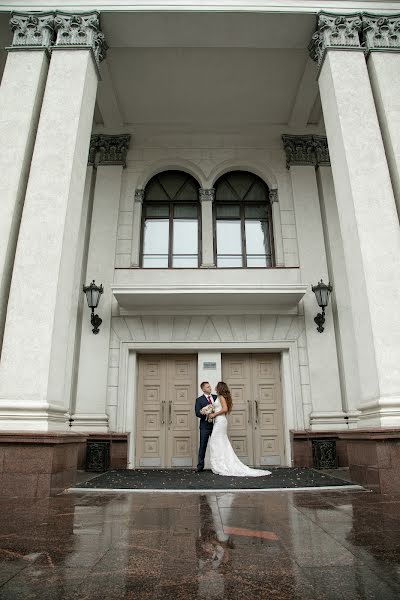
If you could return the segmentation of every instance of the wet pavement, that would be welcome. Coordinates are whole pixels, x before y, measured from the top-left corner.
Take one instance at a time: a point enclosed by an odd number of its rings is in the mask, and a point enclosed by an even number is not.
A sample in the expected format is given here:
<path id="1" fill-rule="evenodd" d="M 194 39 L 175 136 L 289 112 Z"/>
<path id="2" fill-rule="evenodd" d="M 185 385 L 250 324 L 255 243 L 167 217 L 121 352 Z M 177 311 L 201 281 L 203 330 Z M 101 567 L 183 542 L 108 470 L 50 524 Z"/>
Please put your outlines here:
<path id="1" fill-rule="evenodd" d="M 291 492 L 161 493 L 74 493 L 44 500 L 0 499 L 0 600 L 117 599 L 154 600 L 227 599 L 231 600 L 288 599 L 398 599 L 400 595 L 400 498 L 376 495 L 370 492 L 334 490 L 330 491 Z"/>

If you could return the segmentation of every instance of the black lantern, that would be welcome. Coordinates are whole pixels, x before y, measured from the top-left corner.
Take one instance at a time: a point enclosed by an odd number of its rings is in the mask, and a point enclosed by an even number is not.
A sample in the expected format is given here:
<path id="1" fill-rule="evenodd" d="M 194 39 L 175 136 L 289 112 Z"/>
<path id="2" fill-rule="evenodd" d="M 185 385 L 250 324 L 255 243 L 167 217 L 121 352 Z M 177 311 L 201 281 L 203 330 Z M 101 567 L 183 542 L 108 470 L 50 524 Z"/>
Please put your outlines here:
<path id="1" fill-rule="evenodd" d="M 86 295 L 88 305 L 92 312 L 91 315 L 91 323 L 93 327 L 92 332 L 96 335 L 99 331 L 99 327 L 102 323 L 102 319 L 96 314 L 94 314 L 94 309 L 99 305 L 100 295 L 104 292 L 103 287 L 101 283 L 99 288 L 95 283 L 94 279 L 89 286 L 83 286 L 83 291 Z"/>
<path id="2" fill-rule="evenodd" d="M 315 294 L 317 302 L 320 308 L 322 308 L 322 313 L 318 313 L 314 320 L 317 325 L 318 325 L 317 330 L 318 332 L 322 333 L 324 330 L 323 324 L 325 323 L 325 308 L 328 306 L 330 293 L 332 292 L 332 287 L 329 281 L 327 286 L 322 280 L 316 286 L 312 286 L 312 290 Z"/>

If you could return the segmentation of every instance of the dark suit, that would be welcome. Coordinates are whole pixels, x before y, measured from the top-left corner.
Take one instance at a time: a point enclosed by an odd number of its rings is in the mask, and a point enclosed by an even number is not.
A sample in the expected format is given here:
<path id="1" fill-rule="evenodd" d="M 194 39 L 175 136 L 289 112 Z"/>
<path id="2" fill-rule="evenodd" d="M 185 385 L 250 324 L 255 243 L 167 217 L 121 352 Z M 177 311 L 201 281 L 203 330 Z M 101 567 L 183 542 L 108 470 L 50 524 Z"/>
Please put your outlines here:
<path id="1" fill-rule="evenodd" d="M 196 415 L 200 420 L 200 442 L 198 456 L 198 462 L 197 469 L 200 470 L 204 469 L 204 463 L 207 445 L 208 441 L 213 429 L 213 422 L 207 422 L 207 416 L 200 413 L 201 409 L 209 404 L 206 396 L 202 395 L 196 399 L 195 407 L 195 411 Z M 212 394 L 211 395 L 214 401 L 216 400 L 217 396 Z"/>

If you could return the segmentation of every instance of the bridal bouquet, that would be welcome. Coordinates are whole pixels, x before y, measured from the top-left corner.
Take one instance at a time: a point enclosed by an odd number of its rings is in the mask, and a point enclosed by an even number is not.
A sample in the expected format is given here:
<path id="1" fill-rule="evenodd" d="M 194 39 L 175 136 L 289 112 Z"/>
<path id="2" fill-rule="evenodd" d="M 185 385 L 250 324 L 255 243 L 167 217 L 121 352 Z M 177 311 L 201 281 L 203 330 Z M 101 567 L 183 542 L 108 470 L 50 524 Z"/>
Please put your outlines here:
<path id="1" fill-rule="evenodd" d="M 203 415 L 207 415 L 207 419 L 208 422 L 212 422 L 212 420 L 208 415 L 209 415 L 214 412 L 214 408 L 213 405 L 209 404 L 208 404 L 200 410 L 200 413 Z"/>

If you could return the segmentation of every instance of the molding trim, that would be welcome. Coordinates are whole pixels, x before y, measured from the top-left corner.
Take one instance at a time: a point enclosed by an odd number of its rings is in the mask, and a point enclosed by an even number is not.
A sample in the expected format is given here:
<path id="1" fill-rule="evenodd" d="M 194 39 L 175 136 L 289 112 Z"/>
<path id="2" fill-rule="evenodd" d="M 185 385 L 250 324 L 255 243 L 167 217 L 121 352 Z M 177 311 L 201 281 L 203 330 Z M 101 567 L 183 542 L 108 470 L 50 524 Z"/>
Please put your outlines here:
<path id="1" fill-rule="evenodd" d="M 289 135 L 283 134 L 282 138 L 284 150 L 286 154 L 286 165 L 289 170 L 291 166 L 297 165 L 314 166 L 330 166 L 330 161 L 327 137 L 323 136 L 309 134 L 307 135 Z"/>

